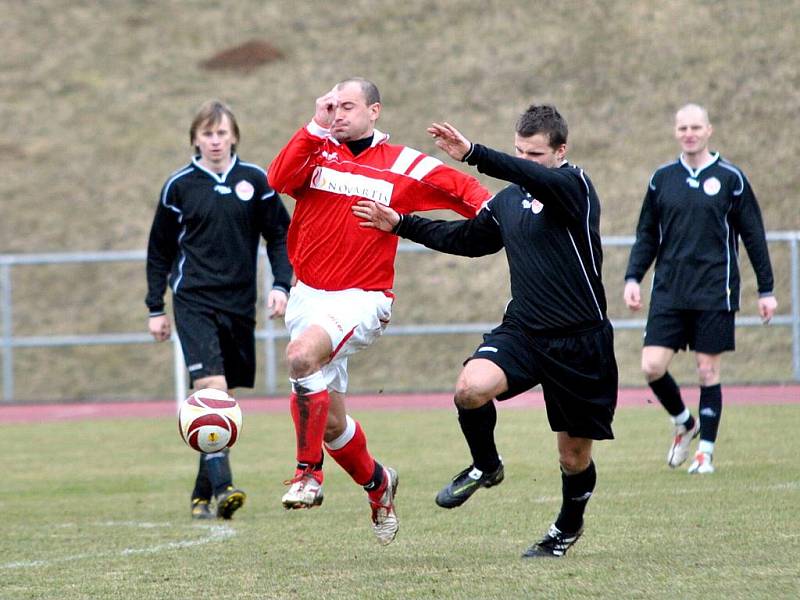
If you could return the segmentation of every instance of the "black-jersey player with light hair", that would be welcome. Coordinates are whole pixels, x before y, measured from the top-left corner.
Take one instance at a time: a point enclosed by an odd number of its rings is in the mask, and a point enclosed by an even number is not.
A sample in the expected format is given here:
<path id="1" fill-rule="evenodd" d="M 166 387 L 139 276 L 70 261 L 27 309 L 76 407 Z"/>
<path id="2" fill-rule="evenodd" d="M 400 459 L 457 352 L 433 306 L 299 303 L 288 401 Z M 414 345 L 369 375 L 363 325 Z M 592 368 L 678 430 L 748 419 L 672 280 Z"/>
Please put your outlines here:
<path id="1" fill-rule="evenodd" d="M 150 232 L 146 264 L 148 290 L 145 302 L 149 310 L 148 330 L 156 341 L 163 342 L 171 336 L 171 323 L 165 311 L 164 296 L 168 283 L 171 288 L 175 323 L 191 380 L 195 389 L 212 388 L 224 391 L 237 387 L 253 387 L 255 372 L 255 326 L 257 291 L 257 256 L 260 239 L 265 239 L 274 282 L 266 300 L 267 316 L 274 318 L 284 315 L 292 277 L 286 246 L 289 215 L 279 195 L 268 185 L 266 172 L 259 166 L 241 161 L 235 151 L 240 138 L 238 122 L 230 108 L 219 100 L 209 100 L 201 106 L 190 125 L 189 137 L 196 154 L 189 163 L 171 175 L 162 188 Z M 227 448 L 222 452 L 201 454 L 191 502 L 191 515 L 193 519 L 230 518 L 245 502 L 246 494 L 234 486 Z M 215 511 L 210 510 L 213 498 L 216 502 Z"/>
<path id="2" fill-rule="evenodd" d="M 353 210 L 364 221 L 363 226 L 389 231 L 442 252 L 473 257 L 491 254 L 505 248 L 510 271 L 512 296 L 501 324 L 489 333 L 465 365 L 456 383 L 455 398 L 459 421 L 473 461 L 436 495 L 436 504 L 444 508 L 460 507 L 476 490 L 501 484 L 505 471 L 493 438 L 497 417 L 494 399 L 506 400 L 541 383 L 550 427 L 556 434 L 562 482 L 562 502 L 559 514 L 544 536 L 524 552 L 523 557 L 562 557 L 582 534 L 585 507 L 595 488 L 596 472 L 592 456 L 593 441 L 614 438 L 611 426 L 617 401 L 618 376 L 613 344 L 613 329 L 606 315 L 606 298 L 601 278 L 600 201 L 586 172 L 566 161 L 568 124 L 552 105 L 531 105 L 517 120 L 514 157 L 471 142 L 450 124 L 434 124 L 428 129 L 438 146 L 454 158 L 477 167 L 480 172 L 512 183 L 493 197 L 473 219 L 454 221 L 431 220 L 398 213 L 374 202 L 362 201 Z"/>
<path id="3" fill-rule="evenodd" d="M 681 149 L 679 158 L 656 169 L 651 178 L 645 195 L 625 277 L 624 300 L 630 309 L 636 311 L 642 307 L 640 283 L 651 264 L 655 261 L 654 277 L 641 361 L 642 370 L 649 385 L 672 419 L 674 430 L 667 456 L 667 464 L 675 469 L 688 458 L 692 442 L 699 435 L 700 441 L 688 473 L 709 474 L 714 472 L 713 455 L 722 411 L 721 372 L 722 353 L 735 350 L 735 314 L 740 304 L 740 276 L 738 268 L 738 243 L 741 236 L 756 275 L 758 288 L 758 310 L 763 322 L 768 323 L 778 306 L 773 291 L 773 278 L 761 213 L 755 196 L 747 179 L 739 168 L 708 148 L 712 127 L 705 107 L 689 103 L 676 112 L 674 132 Z M 680 389 L 667 369 L 675 353 L 687 347 L 695 352 L 700 391 L 699 420 L 694 418 L 682 400 Z"/>

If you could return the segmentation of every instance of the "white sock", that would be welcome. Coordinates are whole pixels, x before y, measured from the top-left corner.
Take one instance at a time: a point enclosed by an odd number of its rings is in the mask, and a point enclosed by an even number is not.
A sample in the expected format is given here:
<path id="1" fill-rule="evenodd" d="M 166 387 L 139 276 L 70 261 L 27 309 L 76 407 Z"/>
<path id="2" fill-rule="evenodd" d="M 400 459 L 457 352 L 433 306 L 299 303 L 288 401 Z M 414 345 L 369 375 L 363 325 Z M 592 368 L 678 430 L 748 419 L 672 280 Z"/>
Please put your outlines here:
<path id="1" fill-rule="evenodd" d="M 715 443 L 710 441 L 700 440 L 698 447 L 698 452 L 701 452 L 709 454 L 713 454 L 714 448 Z"/>
<path id="2" fill-rule="evenodd" d="M 676 416 L 670 417 L 675 425 L 681 425 L 685 423 L 690 418 L 691 414 L 688 408 L 685 408 L 683 412 Z"/>

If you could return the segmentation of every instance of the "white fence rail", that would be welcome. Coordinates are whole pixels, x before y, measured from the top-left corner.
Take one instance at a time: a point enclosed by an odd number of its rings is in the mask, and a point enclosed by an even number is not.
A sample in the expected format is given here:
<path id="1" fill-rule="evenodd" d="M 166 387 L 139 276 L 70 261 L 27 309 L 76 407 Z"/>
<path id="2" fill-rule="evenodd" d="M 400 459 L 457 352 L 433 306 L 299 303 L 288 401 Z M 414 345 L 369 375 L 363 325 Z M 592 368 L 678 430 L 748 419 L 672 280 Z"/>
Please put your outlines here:
<path id="1" fill-rule="evenodd" d="M 14 371 L 14 352 L 15 348 L 142 344 L 153 342 L 149 333 L 114 333 L 81 335 L 14 336 L 14 309 L 12 299 L 12 267 L 20 265 L 48 265 L 73 263 L 145 262 L 146 251 L 106 251 L 101 252 L 44 253 L 36 254 L 0 254 L 0 349 L 2 353 L 2 401 L 11 402 L 15 394 Z M 800 257 L 798 253 L 799 231 L 767 232 L 767 241 L 788 243 L 790 252 L 790 313 L 775 315 L 772 325 L 792 328 L 792 373 L 795 380 L 800 382 Z M 494 327 L 497 323 L 471 323 L 394 325 L 385 334 L 394 336 L 481 333 Z M 265 342 L 265 392 L 273 395 L 277 390 L 276 374 L 278 361 L 275 341 L 288 337 L 285 328 L 276 328 L 272 321 L 267 320 L 265 327 L 256 331 L 256 339 Z M 185 368 L 180 345 L 173 335 L 173 362 L 176 400 L 183 399 L 187 389 Z M 634 236 L 606 236 L 603 240 L 604 247 L 631 246 L 634 241 Z M 644 329 L 645 319 L 614 319 L 613 324 L 616 329 Z M 758 317 L 737 317 L 737 327 L 753 327 L 761 324 Z M 399 252 L 430 252 L 427 248 L 403 241 L 400 245 Z M 266 276 L 264 284 L 267 292 L 271 283 L 271 276 Z"/>

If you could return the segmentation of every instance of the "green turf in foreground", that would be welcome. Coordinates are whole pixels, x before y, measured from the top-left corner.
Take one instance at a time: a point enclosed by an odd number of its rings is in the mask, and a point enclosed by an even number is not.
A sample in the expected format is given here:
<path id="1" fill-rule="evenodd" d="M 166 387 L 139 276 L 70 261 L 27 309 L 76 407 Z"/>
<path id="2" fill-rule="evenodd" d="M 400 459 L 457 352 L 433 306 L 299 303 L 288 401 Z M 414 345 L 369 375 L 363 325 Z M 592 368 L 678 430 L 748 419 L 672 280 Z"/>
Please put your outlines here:
<path id="1" fill-rule="evenodd" d="M 281 481 L 291 473 L 293 442 L 290 421 L 286 415 L 249 415 L 233 457 L 237 483 L 249 493 L 248 502 L 232 522 L 190 523 L 188 501 L 197 456 L 180 441 L 172 419 L 0 426 L 4 447 L 0 510 L 5 538 L 0 547 L 0 598 L 170 599 L 175 598 L 274 599 L 651 598 L 797 598 L 800 548 L 800 473 L 797 468 L 795 427 L 800 420 L 800 405 L 761 407 L 726 406 L 714 475 L 689 477 L 683 469 L 671 470 L 664 464 L 670 431 L 668 420 L 656 407 L 622 409 L 616 420 L 617 440 L 596 445 L 599 484 L 589 508 L 586 534 L 564 559 L 523 562 L 518 556 L 550 523 L 558 509 L 560 488 L 553 439 L 541 410 L 501 410 L 497 439 L 506 463 L 506 480 L 500 487 L 481 491 L 462 508 L 446 512 L 432 503 L 437 490 L 465 464 L 466 452 L 452 411 L 366 412 L 356 415 L 364 425 L 376 457 L 398 468 L 401 480 L 397 506 L 402 528 L 395 543 L 383 549 L 373 540 L 364 494 L 329 461 L 325 503 L 319 510 L 286 512 L 280 507 Z"/>

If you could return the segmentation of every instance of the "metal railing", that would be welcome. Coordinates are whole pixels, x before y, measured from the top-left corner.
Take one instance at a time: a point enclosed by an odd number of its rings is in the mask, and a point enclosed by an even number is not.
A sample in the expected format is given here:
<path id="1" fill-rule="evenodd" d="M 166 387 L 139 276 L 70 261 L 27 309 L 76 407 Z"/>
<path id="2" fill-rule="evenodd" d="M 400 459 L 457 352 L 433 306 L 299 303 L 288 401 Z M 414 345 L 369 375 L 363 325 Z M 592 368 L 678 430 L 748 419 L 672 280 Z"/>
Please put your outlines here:
<path id="1" fill-rule="evenodd" d="M 9 402 L 14 399 L 14 349 L 19 348 L 141 344 L 154 343 L 149 333 L 115 333 L 74 335 L 14 336 L 11 268 L 21 265 L 47 265 L 73 263 L 145 262 L 146 251 L 105 251 L 101 252 L 81 252 L 26 254 L 0 254 L 0 348 L 2 352 L 2 401 Z M 776 315 L 772 320 L 773 325 L 792 328 L 792 372 L 795 380 L 800 382 L 800 257 L 798 253 L 800 231 L 767 232 L 767 241 L 788 243 L 790 252 L 790 313 Z M 468 323 L 393 325 L 384 335 L 397 336 L 482 333 L 493 328 L 497 323 L 472 322 Z M 273 395 L 277 390 L 276 374 L 278 361 L 276 341 L 289 336 L 284 328 L 277 328 L 272 321 L 266 319 L 266 326 L 256 331 L 256 339 L 265 342 L 265 392 Z M 187 389 L 185 366 L 177 336 L 172 335 L 175 400 L 184 398 Z M 631 246 L 636 239 L 632 236 L 605 236 L 602 243 L 607 247 Z M 613 319 L 613 326 L 618 329 L 644 329 L 646 319 Z M 736 327 L 753 327 L 761 324 L 760 318 L 743 316 L 736 319 Z M 432 252 L 425 247 L 407 242 L 401 242 L 399 252 Z M 264 278 L 265 296 L 271 286 L 269 262 L 265 260 L 267 274 Z M 263 246 L 259 254 L 266 255 Z"/>

